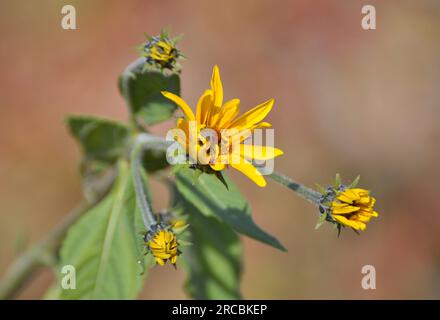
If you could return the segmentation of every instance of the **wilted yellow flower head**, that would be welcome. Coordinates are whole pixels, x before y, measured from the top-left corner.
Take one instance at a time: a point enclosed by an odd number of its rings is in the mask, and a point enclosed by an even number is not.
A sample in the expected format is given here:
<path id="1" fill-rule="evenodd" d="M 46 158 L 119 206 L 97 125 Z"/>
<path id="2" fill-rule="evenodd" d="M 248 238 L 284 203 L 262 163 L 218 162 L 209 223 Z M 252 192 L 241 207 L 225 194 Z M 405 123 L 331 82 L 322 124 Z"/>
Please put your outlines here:
<path id="1" fill-rule="evenodd" d="M 348 188 L 336 194 L 336 198 L 331 202 L 331 214 L 333 219 L 337 222 L 353 229 L 362 231 L 366 229 L 366 223 L 369 222 L 372 217 L 378 217 L 378 213 L 374 210 L 375 198 L 371 197 L 368 190 L 357 188 Z"/>
<path id="2" fill-rule="evenodd" d="M 171 264 L 175 265 L 177 261 L 177 256 L 179 255 L 177 238 L 175 234 L 171 230 L 161 229 L 159 228 L 155 233 L 149 236 L 146 240 L 146 246 L 149 251 L 154 257 L 156 261 L 160 266 L 164 266 L 169 259 Z"/>
<path id="3" fill-rule="evenodd" d="M 147 58 L 147 63 L 151 65 L 155 65 L 161 69 L 167 69 L 174 70 L 177 63 L 177 59 L 182 56 L 180 52 L 176 46 L 176 41 L 169 38 L 168 34 L 166 32 L 162 32 L 159 36 L 149 37 L 147 43 L 144 45 L 142 55 Z"/>
<path id="4" fill-rule="evenodd" d="M 218 66 L 214 66 L 211 81 L 211 88 L 206 90 L 200 98 L 198 102 L 195 114 L 184 100 L 175 94 L 166 91 L 162 92 L 164 96 L 177 104 L 183 112 L 185 118 L 179 118 L 176 127 L 185 133 L 185 137 L 176 139 L 181 145 L 185 147 L 190 158 L 195 160 L 199 165 L 206 166 L 218 172 L 230 166 L 243 173 L 259 186 L 264 187 L 267 183 L 256 167 L 252 164 L 252 160 L 269 160 L 283 154 L 282 150 L 269 146 L 243 144 L 245 140 L 251 136 L 256 129 L 270 128 L 271 124 L 262 121 L 272 109 L 274 102 L 273 98 L 238 116 L 240 99 L 233 99 L 223 103 L 223 87 Z M 208 131 L 215 134 L 216 139 L 202 135 Z"/>

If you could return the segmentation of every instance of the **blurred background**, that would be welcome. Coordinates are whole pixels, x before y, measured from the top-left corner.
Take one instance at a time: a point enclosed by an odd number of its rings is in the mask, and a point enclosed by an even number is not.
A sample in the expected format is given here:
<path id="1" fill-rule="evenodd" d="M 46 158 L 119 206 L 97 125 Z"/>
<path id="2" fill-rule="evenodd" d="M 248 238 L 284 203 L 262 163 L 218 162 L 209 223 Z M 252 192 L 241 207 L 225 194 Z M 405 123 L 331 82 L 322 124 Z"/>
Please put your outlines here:
<path id="1" fill-rule="evenodd" d="M 189 1 L 60 1 L 1 0 L 0 9 L 0 275 L 17 255 L 17 243 L 37 241 L 60 220 L 82 197 L 78 167 L 80 156 L 79 149 L 66 130 L 63 120 L 67 113 L 86 113 L 125 121 L 128 114 L 117 88 L 117 77 L 136 56 L 135 46 L 144 41 L 144 32 L 157 35 L 163 27 L 170 27 L 173 34 L 185 34 L 179 45 L 188 58 L 183 64 L 182 96 L 193 105 L 208 85 L 213 64 L 220 65 L 226 99 L 240 97 L 244 111 L 273 96 L 277 102 L 268 119 L 274 125 L 276 145 L 286 152 L 276 160 L 276 169 L 310 186 L 329 184 L 337 171 L 349 182 L 360 173 L 362 186 L 374 192 L 380 217 L 371 222 L 361 237 L 346 229 L 339 238 L 328 224 L 314 231 L 317 215 L 314 207 L 291 192 L 273 183 L 263 190 L 236 172 L 230 173 L 249 200 L 257 223 L 280 239 L 290 252 L 284 253 L 245 238 L 245 269 L 242 285 L 243 297 L 251 299 L 425 299 L 440 298 L 440 202 L 436 200 L 440 178 L 439 118 L 440 114 L 440 3 L 436 1 L 271 1 L 267 0 Z M 184 281 L 183 271 L 168 267 L 153 269 L 141 295 L 143 299 L 185 298 L 180 284 Z M 20 299 L 41 298 L 52 279 L 51 271 L 47 270 L 39 273 L 19 295 Z M 364 31 L 361 27 L 361 7 L 365 4 L 374 4 L 377 12 L 377 30 Z M 66 4 L 75 5 L 78 30 L 62 30 L 61 25 L 61 7 Z M 376 266 L 377 290 L 363 290 L 361 268 L 367 264 Z M 155 184 L 156 207 L 165 206 L 167 199 Z M 162 134 L 174 123 L 169 122 L 154 127 L 154 133 Z"/>

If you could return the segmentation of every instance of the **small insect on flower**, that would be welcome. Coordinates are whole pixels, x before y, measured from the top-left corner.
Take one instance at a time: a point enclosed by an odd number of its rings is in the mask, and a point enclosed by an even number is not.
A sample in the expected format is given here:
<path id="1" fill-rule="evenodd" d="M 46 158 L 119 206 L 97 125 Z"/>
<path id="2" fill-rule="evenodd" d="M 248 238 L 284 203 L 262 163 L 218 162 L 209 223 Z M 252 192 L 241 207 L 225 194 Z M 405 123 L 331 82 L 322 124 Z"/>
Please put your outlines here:
<path id="1" fill-rule="evenodd" d="M 141 46 L 141 54 L 146 58 L 147 66 L 149 65 L 154 66 L 162 70 L 167 69 L 175 71 L 178 71 L 178 59 L 183 56 L 176 46 L 177 40 L 170 38 L 167 32 L 162 32 L 159 36 L 149 37 L 147 43 Z"/>
<path id="2" fill-rule="evenodd" d="M 266 186 L 266 181 L 260 172 L 253 164 L 253 160 L 266 161 L 283 154 L 282 150 L 269 146 L 244 144 L 245 140 L 250 137 L 258 129 L 270 128 L 271 124 L 263 121 L 273 106 L 275 100 L 271 99 L 238 116 L 240 99 L 232 99 L 224 103 L 223 98 L 223 87 L 218 66 L 214 66 L 211 81 L 211 88 L 206 90 L 200 98 L 198 102 L 195 114 L 184 100 L 171 92 L 162 91 L 164 96 L 177 104 L 183 112 L 184 117 L 177 120 L 177 129 L 184 133 L 184 137 L 177 138 L 178 143 L 184 147 L 189 158 L 205 170 L 211 170 L 216 174 L 230 166 L 244 174 L 260 187 Z M 215 139 L 203 136 L 204 131 L 215 135 Z"/>
<path id="3" fill-rule="evenodd" d="M 366 230 L 366 224 L 370 221 L 372 217 L 377 217 L 380 215 L 373 209 L 376 201 L 374 197 L 370 196 L 370 191 L 360 188 L 356 188 L 357 178 L 351 185 L 346 186 L 341 183 L 339 175 L 337 175 L 336 181 L 334 186 L 328 188 L 321 198 L 321 203 L 320 210 L 322 215 L 325 215 L 325 220 L 335 223 L 340 231 L 342 226 L 351 228 L 356 232 Z"/>
<path id="4" fill-rule="evenodd" d="M 162 224 L 156 224 L 150 228 L 144 239 L 146 247 L 149 253 L 153 255 L 156 261 L 160 266 L 164 266 L 168 260 L 171 264 L 175 266 L 177 258 L 180 253 L 178 249 L 178 245 L 177 237 L 170 227 L 165 226 Z"/>

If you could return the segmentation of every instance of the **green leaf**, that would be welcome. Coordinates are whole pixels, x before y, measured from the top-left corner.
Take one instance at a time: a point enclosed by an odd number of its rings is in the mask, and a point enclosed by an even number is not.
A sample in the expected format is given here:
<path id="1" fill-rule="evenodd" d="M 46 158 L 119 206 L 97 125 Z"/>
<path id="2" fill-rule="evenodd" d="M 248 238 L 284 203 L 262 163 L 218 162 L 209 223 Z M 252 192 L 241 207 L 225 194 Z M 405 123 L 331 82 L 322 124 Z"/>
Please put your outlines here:
<path id="1" fill-rule="evenodd" d="M 134 118 L 142 120 L 145 124 L 149 125 L 161 122 L 169 119 L 178 107 L 173 102 L 162 96 L 161 91 L 168 91 L 178 95 L 180 94 L 180 79 L 178 74 L 167 74 L 162 72 L 151 70 L 142 71 L 145 59 L 141 58 L 131 65 L 127 69 L 120 78 L 119 87 L 123 96 L 126 100 L 132 114 Z"/>
<path id="2" fill-rule="evenodd" d="M 170 173 L 169 175 L 170 177 L 174 175 L 179 171 L 183 169 L 189 169 L 190 167 L 190 165 L 185 163 L 186 164 L 181 164 L 177 163 L 171 167 Z"/>
<path id="3" fill-rule="evenodd" d="M 110 164 L 115 163 L 118 157 L 122 155 L 125 152 L 130 135 L 130 129 L 123 124 L 113 121 L 105 119 L 80 115 L 71 115 L 65 119 L 71 133 L 80 145 L 84 153 L 84 158 L 87 160 L 94 160 Z"/>
<path id="4" fill-rule="evenodd" d="M 187 247 L 181 247 L 184 266 L 188 273 L 185 288 L 191 297 L 197 299 L 240 299 L 241 295 L 239 289 L 242 270 L 242 262 L 243 252 L 241 244 L 235 232 L 226 224 L 212 217 L 208 217 L 201 213 L 190 203 L 185 201 L 184 205 L 187 211 L 191 212 L 189 222 L 189 230 L 191 246 Z"/>
<path id="5" fill-rule="evenodd" d="M 110 182 L 114 179 L 114 165 L 119 157 L 125 154 L 130 138 L 130 129 L 123 124 L 113 121 L 105 119 L 81 115 L 72 115 L 66 118 L 67 125 L 71 133 L 79 144 L 83 152 L 83 157 L 80 168 L 81 168 L 82 181 L 85 197 L 90 200 L 94 199 L 102 190 L 103 186 L 111 184 Z"/>
<path id="6" fill-rule="evenodd" d="M 82 217 L 75 225 L 71 227 L 63 243 L 60 253 L 61 257 L 59 270 L 65 265 L 73 265 L 76 270 L 76 289 L 72 290 L 65 289 L 60 293 L 61 299 L 134 299 L 142 288 L 143 282 L 143 268 L 141 263 L 144 258 L 142 236 L 143 228 L 139 214 L 136 209 L 135 194 L 127 162 L 121 162 L 119 166 L 118 178 L 109 195 Z M 149 264 L 152 257 L 147 257 Z M 60 274 L 60 279 L 66 275 Z"/>
<path id="7" fill-rule="evenodd" d="M 81 163 L 80 169 L 82 180 L 83 193 L 84 193 L 86 199 L 92 202 L 96 199 L 107 190 L 112 186 L 116 177 L 116 165 L 111 165 L 104 162 L 91 160 L 82 160 Z"/>
<path id="8" fill-rule="evenodd" d="M 221 181 L 213 174 L 203 174 L 199 177 L 197 186 L 192 184 L 192 169 L 181 169 L 176 174 L 176 184 L 179 191 L 186 200 L 192 203 L 204 216 L 216 218 L 224 222 L 231 227 L 237 232 L 250 237 L 281 250 L 287 251 L 278 240 L 258 227 L 252 219 L 250 209 L 248 204 L 238 189 L 231 180 L 225 177 L 229 190 L 225 188 Z"/>
<path id="9" fill-rule="evenodd" d="M 60 300 L 60 297 L 62 290 L 61 286 L 57 283 L 54 283 L 47 289 L 42 298 L 44 300 Z"/>
<path id="10" fill-rule="evenodd" d="M 169 164 L 166 158 L 166 150 L 147 149 L 144 153 L 142 162 L 143 166 L 147 171 L 148 172 L 153 172 L 164 169 L 169 166 Z"/>
<path id="11" fill-rule="evenodd" d="M 197 185 L 198 184 L 198 180 L 202 173 L 202 171 L 198 169 L 194 169 L 193 171 L 192 182 L 193 185 Z"/>

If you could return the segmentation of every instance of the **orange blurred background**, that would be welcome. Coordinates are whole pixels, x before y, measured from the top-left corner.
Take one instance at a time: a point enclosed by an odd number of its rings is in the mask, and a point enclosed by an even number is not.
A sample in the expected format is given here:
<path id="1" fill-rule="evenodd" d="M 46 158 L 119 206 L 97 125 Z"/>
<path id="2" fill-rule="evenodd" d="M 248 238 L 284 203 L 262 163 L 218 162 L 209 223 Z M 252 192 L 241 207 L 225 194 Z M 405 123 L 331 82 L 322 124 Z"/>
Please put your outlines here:
<path id="1" fill-rule="evenodd" d="M 2 0 L 0 4 L 0 264 L 1 275 L 16 255 L 16 239 L 27 238 L 32 244 L 54 226 L 82 197 L 78 167 L 80 156 L 79 149 L 66 130 L 63 120 L 67 113 L 85 113 L 124 121 L 129 115 L 116 86 L 118 74 L 136 57 L 135 47 L 144 40 L 143 33 L 156 34 L 164 27 L 170 27 L 173 34 L 185 34 L 179 46 L 188 58 L 183 64 L 182 96 L 193 104 L 208 85 L 213 64 L 220 66 L 226 99 L 239 97 L 244 110 L 274 96 L 276 104 L 268 119 L 274 125 L 276 145 L 286 152 L 276 160 L 276 169 L 310 186 L 329 184 L 337 171 L 348 181 L 361 173 L 361 186 L 373 190 L 381 216 L 372 222 L 360 237 L 346 229 L 339 239 L 328 224 L 314 231 L 317 214 L 315 208 L 288 190 L 273 183 L 263 190 L 236 172 L 231 174 L 249 200 L 257 223 L 279 238 L 290 252 L 284 253 L 245 238 L 245 269 L 242 285 L 243 297 L 251 299 L 301 299 L 440 298 L 440 203 L 435 200 L 440 179 L 439 117 L 440 113 L 440 3 L 436 1 L 271 1 L 267 0 L 189 1 L 48 1 Z M 183 271 L 156 267 L 150 274 L 141 298 L 185 298 L 181 286 L 184 280 Z M 22 299 L 41 298 L 53 277 L 47 269 L 37 275 L 18 297 Z M 361 7 L 365 4 L 374 4 L 377 12 L 377 30 L 364 31 L 361 27 Z M 61 7 L 66 4 L 75 5 L 78 30 L 62 30 L 61 25 Z M 367 264 L 376 266 L 377 290 L 363 290 L 361 268 Z M 166 200 L 155 183 L 155 207 L 165 206 Z M 153 132 L 163 135 L 172 122 L 155 126 Z"/>

